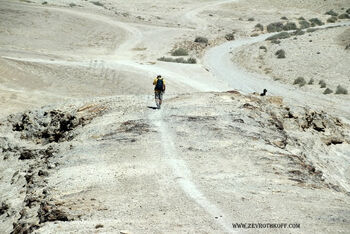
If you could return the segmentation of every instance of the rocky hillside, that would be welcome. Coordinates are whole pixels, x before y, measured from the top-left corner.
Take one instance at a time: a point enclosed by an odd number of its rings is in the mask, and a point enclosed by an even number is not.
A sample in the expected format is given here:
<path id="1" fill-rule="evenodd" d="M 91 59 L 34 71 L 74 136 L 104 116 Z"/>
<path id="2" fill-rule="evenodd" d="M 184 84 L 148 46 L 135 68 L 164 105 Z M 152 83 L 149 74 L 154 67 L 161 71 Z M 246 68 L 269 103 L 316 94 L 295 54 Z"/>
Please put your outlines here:
<path id="1" fill-rule="evenodd" d="M 257 95 L 244 95 L 233 91 L 222 93 L 198 93 L 170 97 L 162 110 L 153 110 L 145 105 L 148 99 L 142 96 L 135 98 L 126 96 L 64 104 L 11 115 L 1 120 L 0 157 L 0 183 L 1 187 L 0 216 L 3 222 L 0 226 L 1 233 L 24 233 L 29 230 L 43 233 L 74 232 L 83 233 L 96 231 L 111 232 L 118 230 L 126 233 L 165 232 L 219 232 L 232 230 L 231 222 L 275 222 L 300 223 L 304 233 L 337 230 L 349 230 L 350 177 L 349 162 L 350 125 L 328 114 L 297 106 L 286 106 L 281 97 L 261 97 Z"/>

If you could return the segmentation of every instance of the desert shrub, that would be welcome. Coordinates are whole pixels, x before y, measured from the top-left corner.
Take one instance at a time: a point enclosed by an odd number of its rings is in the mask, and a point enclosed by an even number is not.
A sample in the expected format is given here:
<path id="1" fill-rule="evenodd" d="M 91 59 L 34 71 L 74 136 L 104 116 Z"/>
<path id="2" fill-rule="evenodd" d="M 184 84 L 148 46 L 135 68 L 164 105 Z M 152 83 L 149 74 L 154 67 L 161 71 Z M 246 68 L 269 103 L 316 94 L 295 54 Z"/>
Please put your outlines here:
<path id="1" fill-rule="evenodd" d="M 292 33 L 293 36 L 304 35 L 305 33 L 306 32 L 300 29 L 298 29 Z"/>
<path id="2" fill-rule="evenodd" d="M 320 80 L 319 83 L 319 84 L 321 88 L 325 88 L 326 86 L 326 82 L 324 80 Z"/>
<path id="3" fill-rule="evenodd" d="M 339 14 L 338 19 L 350 19 L 350 15 L 345 13 L 340 15 Z"/>
<path id="4" fill-rule="evenodd" d="M 43 4 L 41 5 L 45 5 L 49 3 L 45 1 L 41 3 Z"/>
<path id="5" fill-rule="evenodd" d="M 196 59 L 194 58 L 188 58 L 187 60 L 181 57 L 182 58 L 174 58 L 176 59 L 172 58 L 166 57 L 162 57 L 157 59 L 159 61 L 168 62 L 183 63 L 194 64 L 196 63 Z"/>
<path id="6" fill-rule="evenodd" d="M 306 30 L 308 31 L 306 32 L 311 33 L 317 31 L 319 29 L 311 28 L 310 28 Z"/>
<path id="7" fill-rule="evenodd" d="M 306 19 L 303 17 L 300 17 L 297 19 L 301 21 L 304 20 Z"/>
<path id="8" fill-rule="evenodd" d="M 282 20 L 287 20 L 289 19 L 285 16 L 281 17 Z"/>
<path id="9" fill-rule="evenodd" d="M 348 93 L 347 89 L 339 85 L 338 84 L 335 94 L 348 94 Z"/>
<path id="10" fill-rule="evenodd" d="M 197 63 L 196 59 L 191 57 L 192 58 L 188 58 L 187 61 L 187 63 L 192 64 L 196 64 Z"/>
<path id="11" fill-rule="evenodd" d="M 254 21 L 256 20 L 252 17 L 247 19 L 249 20 L 247 21 Z"/>
<path id="12" fill-rule="evenodd" d="M 103 7 L 104 5 L 104 4 L 97 1 L 91 1 L 91 3 L 97 6 L 99 6 Z"/>
<path id="13" fill-rule="evenodd" d="M 293 30 L 297 29 L 297 27 L 295 23 L 293 22 L 289 22 L 287 23 L 283 26 L 283 30 L 289 31 L 287 30 Z"/>
<path id="14" fill-rule="evenodd" d="M 350 9 L 349 7 L 346 11 L 347 14 L 350 14 Z"/>
<path id="15" fill-rule="evenodd" d="M 196 37 L 194 41 L 194 42 L 207 44 L 208 43 L 208 39 L 204 37 Z"/>
<path id="16" fill-rule="evenodd" d="M 69 6 L 71 7 L 75 7 L 77 5 L 74 3 L 70 3 Z"/>
<path id="17" fill-rule="evenodd" d="M 279 40 L 272 40 L 271 43 L 276 44 L 280 44 L 282 42 Z"/>
<path id="18" fill-rule="evenodd" d="M 263 49 L 266 53 L 267 51 L 267 50 L 266 46 L 260 46 L 259 49 Z"/>
<path id="19" fill-rule="evenodd" d="M 327 19 L 328 24 L 329 23 L 335 23 L 337 21 L 337 17 L 333 16 Z"/>
<path id="20" fill-rule="evenodd" d="M 302 29 L 309 28 L 311 26 L 309 22 L 305 20 L 301 20 L 303 21 L 299 21 L 300 28 Z"/>
<path id="21" fill-rule="evenodd" d="M 350 48 L 350 42 L 347 46 L 346 44 L 345 50 L 349 50 Z"/>
<path id="22" fill-rule="evenodd" d="M 333 93 L 333 90 L 332 90 L 328 88 L 324 90 L 323 94 L 326 94 L 324 95 L 329 94 Z"/>
<path id="23" fill-rule="evenodd" d="M 309 20 L 313 26 L 316 25 L 320 26 L 325 24 L 319 19 L 317 18 L 313 18 Z"/>
<path id="24" fill-rule="evenodd" d="M 273 41 L 271 40 L 285 39 L 290 37 L 290 34 L 287 32 L 283 32 L 279 33 L 275 35 L 269 37 L 265 40 L 268 40 Z"/>
<path id="25" fill-rule="evenodd" d="M 338 16 L 338 14 L 332 10 L 329 11 L 324 14 L 334 16 Z"/>
<path id="26" fill-rule="evenodd" d="M 267 26 L 267 31 L 270 32 L 278 32 L 283 31 L 283 23 L 281 22 L 274 22 L 276 23 L 272 23 L 268 25 Z"/>
<path id="27" fill-rule="evenodd" d="M 278 57 L 276 58 L 280 59 L 285 58 L 285 51 L 283 49 L 281 49 L 279 50 L 274 54 Z"/>
<path id="28" fill-rule="evenodd" d="M 293 84 L 295 85 L 299 85 L 301 87 L 305 85 L 306 83 L 305 79 L 303 77 L 299 77 L 295 79 Z"/>
<path id="29" fill-rule="evenodd" d="M 311 78 L 308 83 L 308 85 L 313 85 L 314 81 L 314 80 L 315 79 Z"/>
<path id="30" fill-rule="evenodd" d="M 259 23 L 255 25 L 255 28 L 259 29 L 261 31 L 265 30 L 264 29 L 263 25 Z"/>
<path id="31" fill-rule="evenodd" d="M 175 50 L 170 54 L 173 56 L 187 56 L 188 54 L 187 50 L 182 48 L 179 48 Z"/>
<path id="32" fill-rule="evenodd" d="M 229 41 L 231 41 L 235 39 L 234 33 L 229 33 L 225 35 L 225 39 Z"/>

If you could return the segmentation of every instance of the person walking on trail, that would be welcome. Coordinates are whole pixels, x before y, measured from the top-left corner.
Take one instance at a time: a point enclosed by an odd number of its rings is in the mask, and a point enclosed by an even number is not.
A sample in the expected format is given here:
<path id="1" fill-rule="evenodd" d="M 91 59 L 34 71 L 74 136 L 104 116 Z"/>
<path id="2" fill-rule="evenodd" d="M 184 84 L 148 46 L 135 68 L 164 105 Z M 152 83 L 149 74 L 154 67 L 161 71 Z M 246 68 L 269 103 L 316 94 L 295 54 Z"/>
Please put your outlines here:
<path id="1" fill-rule="evenodd" d="M 161 75 L 159 75 L 154 79 L 153 84 L 155 86 L 154 90 L 155 94 L 155 101 L 158 109 L 162 108 L 161 107 L 162 102 L 163 98 L 163 95 L 165 91 L 165 82 Z"/>

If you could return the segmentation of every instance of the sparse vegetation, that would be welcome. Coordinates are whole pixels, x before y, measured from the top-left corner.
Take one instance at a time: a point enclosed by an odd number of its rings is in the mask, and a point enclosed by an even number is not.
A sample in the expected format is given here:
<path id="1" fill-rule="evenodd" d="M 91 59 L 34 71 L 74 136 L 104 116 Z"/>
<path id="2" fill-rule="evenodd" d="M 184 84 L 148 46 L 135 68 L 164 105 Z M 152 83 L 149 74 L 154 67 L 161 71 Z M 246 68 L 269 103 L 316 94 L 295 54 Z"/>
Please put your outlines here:
<path id="1" fill-rule="evenodd" d="M 266 53 L 267 51 L 267 50 L 266 46 L 260 46 L 259 49 L 261 49 L 265 51 Z"/>
<path id="2" fill-rule="evenodd" d="M 323 94 L 325 94 L 325 95 L 333 93 L 333 90 L 332 90 L 328 88 L 324 90 Z"/>
<path id="3" fill-rule="evenodd" d="M 270 32 L 278 32 L 283 31 L 283 23 L 281 22 L 274 22 L 276 23 L 272 23 L 268 25 L 267 26 L 267 31 Z"/>
<path id="4" fill-rule="evenodd" d="M 252 17 L 248 18 L 248 21 L 254 21 L 256 20 Z"/>
<path id="5" fill-rule="evenodd" d="M 310 28 L 306 30 L 308 31 L 306 32 L 311 33 L 317 31 L 319 29 L 314 28 Z"/>
<path id="6" fill-rule="evenodd" d="M 48 4 L 47 1 L 45 1 L 41 3 L 43 4 L 41 5 L 45 5 Z"/>
<path id="7" fill-rule="evenodd" d="M 179 48 L 175 50 L 170 54 L 173 56 L 187 56 L 188 54 L 187 50 L 182 48 Z"/>
<path id="8" fill-rule="evenodd" d="M 314 81 L 314 80 L 315 79 L 311 78 L 308 83 L 308 85 L 313 85 Z"/>
<path id="9" fill-rule="evenodd" d="M 321 26 L 325 24 L 319 19 L 317 18 L 313 18 L 309 20 L 311 22 L 311 26 L 315 26 L 316 25 Z"/>
<path id="10" fill-rule="evenodd" d="M 225 39 L 229 41 L 231 41 L 235 39 L 234 33 L 229 33 L 225 35 Z"/>
<path id="11" fill-rule="evenodd" d="M 289 22 L 287 23 L 283 26 L 283 30 L 287 30 L 285 31 L 292 30 L 296 30 L 297 28 L 296 24 L 293 22 Z"/>
<path id="12" fill-rule="evenodd" d="M 298 29 L 291 34 L 292 35 L 297 36 L 302 35 L 306 34 L 304 33 L 306 32 L 300 29 Z"/>
<path id="13" fill-rule="evenodd" d="M 329 11 L 324 14 L 334 16 L 338 16 L 338 14 L 332 10 Z"/>
<path id="14" fill-rule="evenodd" d="M 177 59 L 166 57 L 162 57 L 157 59 L 159 61 L 168 62 L 181 63 L 194 64 L 196 63 L 196 59 L 194 58 L 188 58 L 187 60 L 181 57 L 182 58 L 175 58 Z"/>
<path id="15" fill-rule="evenodd" d="M 306 19 L 303 17 L 300 17 L 297 19 L 301 21 L 304 20 Z"/>
<path id="16" fill-rule="evenodd" d="M 99 6 L 103 7 L 104 5 L 104 4 L 97 1 L 91 1 L 91 3 L 97 6 Z"/>
<path id="17" fill-rule="evenodd" d="M 305 79 L 303 77 L 299 77 L 295 79 L 293 84 L 295 85 L 299 85 L 299 87 L 301 87 L 305 85 L 306 83 Z"/>
<path id="18" fill-rule="evenodd" d="M 285 16 L 281 17 L 282 20 L 287 20 L 289 19 Z"/>
<path id="19" fill-rule="evenodd" d="M 350 14 L 350 9 L 349 7 L 346 11 L 347 14 Z"/>
<path id="20" fill-rule="evenodd" d="M 336 90 L 335 94 L 348 94 L 348 93 L 347 89 L 343 87 L 340 85 L 338 85 Z"/>
<path id="21" fill-rule="evenodd" d="M 327 19 L 328 24 L 329 23 L 335 23 L 337 21 L 337 17 L 335 16 L 333 16 Z"/>
<path id="22" fill-rule="evenodd" d="M 69 6 L 71 7 L 75 7 L 77 5 L 74 3 L 70 3 Z"/>
<path id="23" fill-rule="evenodd" d="M 346 45 L 345 50 L 349 50 L 350 48 L 350 43 Z"/>
<path id="24" fill-rule="evenodd" d="M 272 40 L 271 43 L 276 44 L 280 44 L 282 42 L 279 40 Z"/>
<path id="25" fill-rule="evenodd" d="M 339 14 L 338 19 L 350 19 L 350 15 L 345 13 L 340 15 Z"/>
<path id="26" fill-rule="evenodd" d="M 285 51 L 282 49 L 278 50 L 275 54 L 279 60 L 280 59 L 287 57 L 285 55 Z"/>
<path id="27" fill-rule="evenodd" d="M 308 21 L 304 20 L 300 20 L 302 21 L 299 21 L 300 28 L 302 29 L 309 28 L 311 25 Z"/>
<path id="28" fill-rule="evenodd" d="M 255 28 L 260 29 L 258 30 L 262 31 L 264 30 L 264 26 L 261 24 L 259 23 L 255 25 Z"/>
<path id="29" fill-rule="evenodd" d="M 204 37 L 196 37 L 194 41 L 195 42 L 199 43 L 208 44 L 208 39 Z"/>
<path id="30" fill-rule="evenodd" d="M 285 39 L 290 37 L 290 34 L 287 32 L 283 32 L 279 33 L 275 35 L 269 37 L 265 40 L 269 40 L 271 41 L 281 39 Z"/>
<path id="31" fill-rule="evenodd" d="M 319 83 L 319 84 L 321 88 L 325 88 L 326 86 L 326 82 L 324 80 L 320 80 Z"/>

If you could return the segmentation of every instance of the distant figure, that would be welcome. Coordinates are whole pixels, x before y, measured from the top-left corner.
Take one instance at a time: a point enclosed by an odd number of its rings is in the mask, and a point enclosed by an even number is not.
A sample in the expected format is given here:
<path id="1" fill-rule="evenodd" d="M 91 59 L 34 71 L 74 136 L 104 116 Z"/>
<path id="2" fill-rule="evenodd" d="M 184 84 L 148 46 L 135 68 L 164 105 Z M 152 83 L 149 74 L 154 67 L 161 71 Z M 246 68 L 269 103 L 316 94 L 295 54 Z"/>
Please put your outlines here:
<path id="1" fill-rule="evenodd" d="M 161 75 L 159 75 L 154 79 L 153 84 L 154 85 L 155 85 L 154 91 L 155 93 L 155 101 L 158 109 L 162 108 L 161 107 L 163 96 L 163 95 L 165 91 L 165 82 Z"/>
<path id="2" fill-rule="evenodd" d="M 265 96 L 267 92 L 266 88 L 265 90 L 264 88 L 263 93 L 260 94 L 260 96 Z"/>

